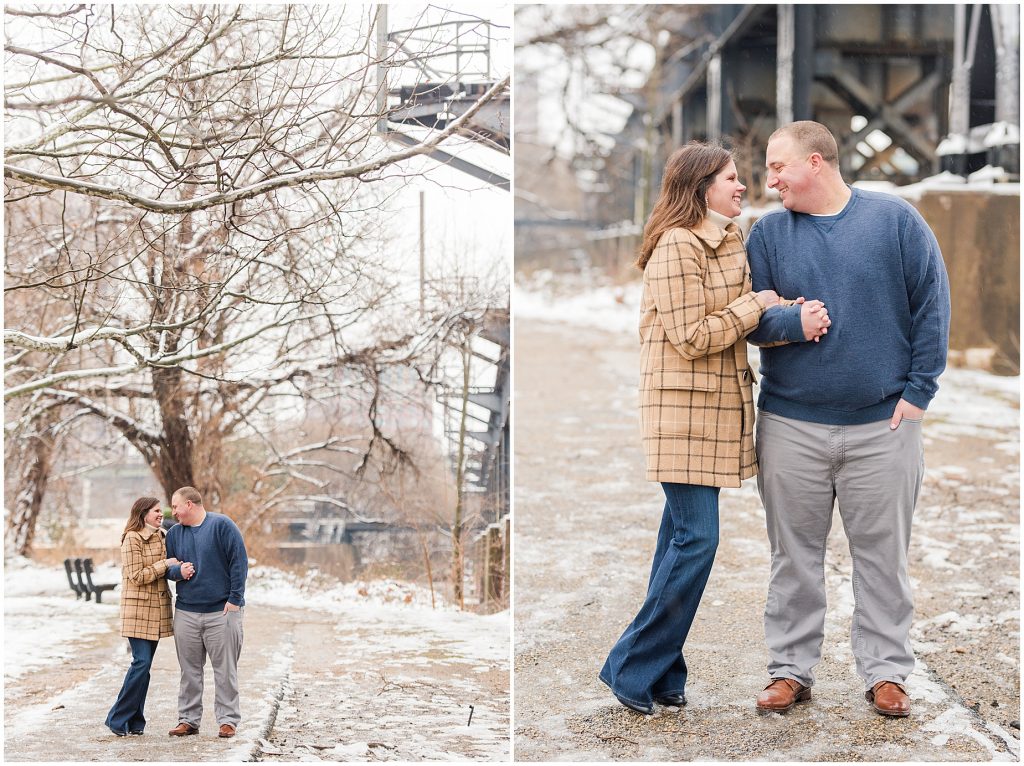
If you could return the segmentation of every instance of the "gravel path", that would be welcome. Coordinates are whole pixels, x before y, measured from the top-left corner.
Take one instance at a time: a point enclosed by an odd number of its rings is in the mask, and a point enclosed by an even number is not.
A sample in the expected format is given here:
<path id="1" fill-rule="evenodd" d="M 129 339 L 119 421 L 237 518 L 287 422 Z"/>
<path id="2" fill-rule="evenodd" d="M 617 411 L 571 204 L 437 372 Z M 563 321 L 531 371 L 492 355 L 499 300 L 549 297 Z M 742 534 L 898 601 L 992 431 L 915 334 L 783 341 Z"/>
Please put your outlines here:
<path id="1" fill-rule="evenodd" d="M 911 570 L 917 602 L 914 642 L 919 664 L 909 683 L 915 711 L 909 719 L 887 719 L 874 714 L 864 700 L 848 643 L 852 596 L 849 556 L 841 523 L 834 522 L 826 565 L 829 597 L 825 645 L 813 701 L 784 716 L 756 716 L 752 699 L 766 682 L 762 619 L 770 554 L 755 482 L 721 493 L 722 541 L 706 593 L 686 647 L 691 674 L 686 709 L 658 708 L 654 717 L 639 716 L 616 703 L 596 677 L 606 653 L 642 601 L 663 500 L 658 486 L 645 482 L 635 413 L 637 349 L 633 335 L 528 319 L 516 319 L 515 544 L 515 755 L 517 760 L 655 760 L 940 761 L 1017 760 L 1019 700 L 1018 455 L 994 445 L 1017 442 L 1017 421 L 975 437 L 934 438 L 926 420 L 926 455 L 929 473 L 915 520 Z"/>

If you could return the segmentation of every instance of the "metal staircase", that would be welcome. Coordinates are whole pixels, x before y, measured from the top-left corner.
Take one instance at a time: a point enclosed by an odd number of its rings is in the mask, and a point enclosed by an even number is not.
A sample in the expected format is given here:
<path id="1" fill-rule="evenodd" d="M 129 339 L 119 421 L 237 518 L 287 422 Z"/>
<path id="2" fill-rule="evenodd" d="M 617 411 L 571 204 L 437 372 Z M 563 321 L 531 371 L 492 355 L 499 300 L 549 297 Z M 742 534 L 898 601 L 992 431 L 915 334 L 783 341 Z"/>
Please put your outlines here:
<path id="1" fill-rule="evenodd" d="M 494 523 L 509 511 L 510 491 L 510 346 L 509 309 L 493 308 L 487 311 L 481 329 L 470 341 L 472 369 L 481 377 L 494 377 L 493 385 L 471 387 L 468 393 L 467 417 L 471 420 L 466 432 L 464 487 L 468 494 L 484 495 L 484 521 Z M 446 435 L 450 446 L 449 452 L 454 470 L 460 430 L 453 425 L 461 413 L 462 391 L 457 388 L 447 388 L 438 397 L 445 408 Z"/>

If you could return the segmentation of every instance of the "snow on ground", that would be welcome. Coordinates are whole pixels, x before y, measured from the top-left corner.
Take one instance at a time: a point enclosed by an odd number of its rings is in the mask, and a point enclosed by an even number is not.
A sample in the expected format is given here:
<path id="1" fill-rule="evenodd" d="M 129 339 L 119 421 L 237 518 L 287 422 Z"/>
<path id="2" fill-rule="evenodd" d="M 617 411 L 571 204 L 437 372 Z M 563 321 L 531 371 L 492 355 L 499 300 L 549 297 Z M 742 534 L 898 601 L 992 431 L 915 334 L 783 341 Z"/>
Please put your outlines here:
<path id="1" fill-rule="evenodd" d="M 31 600 L 6 598 L 4 612 L 4 674 L 5 682 L 45 666 L 72 659 L 76 653 L 78 641 L 108 632 L 111 612 L 116 613 L 118 608 L 116 600 L 110 605 L 69 600 L 67 595 L 36 598 Z"/>
<path id="2" fill-rule="evenodd" d="M 589 327 L 619 333 L 628 333 L 638 338 L 638 327 L 640 292 L 639 283 L 613 285 L 595 275 L 586 274 L 574 279 L 562 274 L 557 275 L 547 270 L 540 270 L 533 273 L 529 279 L 518 277 L 513 292 L 514 318 L 543 320 L 550 323 Z"/>
<path id="3" fill-rule="evenodd" d="M 546 364 L 525 365 L 524 380 L 550 382 L 541 371 L 556 369 L 568 344 L 579 342 L 596 382 L 592 389 L 573 378 L 573 407 L 556 395 L 532 401 L 526 425 L 550 431 L 548 452 L 528 451 L 516 457 L 529 485 L 516 488 L 516 499 L 528 501 L 527 515 L 517 520 L 516 564 L 526 575 L 532 598 L 524 598 L 525 615 L 516 620 L 516 650 L 525 672 L 517 680 L 517 752 L 542 761 L 583 759 L 576 738 L 601 731 L 606 699 L 590 702 L 593 668 L 577 659 L 578 646 L 587 642 L 588 620 L 611 599 L 601 597 L 601 588 L 624 588 L 611 546 L 601 544 L 601 533 L 586 547 L 560 546 L 557 561 L 551 561 L 550 542 L 579 536 L 571 521 L 582 516 L 618 548 L 650 548 L 651 523 L 633 505 L 657 508 L 660 492 L 637 485 L 632 493 L 618 488 L 622 477 L 640 475 L 643 458 L 633 448 L 617 449 L 613 443 L 637 444 L 635 360 L 640 289 L 638 280 L 620 286 L 591 274 L 575 275 L 538 271 L 516 276 L 515 320 L 525 320 L 521 338 Z M 927 728 L 902 740 L 899 731 L 856 705 L 846 717 L 846 699 L 861 701 L 844 676 L 856 677 L 848 639 L 854 603 L 847 548 L 837 519 L 828 567 L 829 599 L 825 679 L 819 706 L 830 705 L 829 713 L 802 713 L 812 733 L 836 726 L 879 743 L 877 749 L 859 752 L 885 756 L 879 760 L 912 760 L 916 752 L 943 753 L 946 760 L 982 747 L 992 761 L 1018 758 L 1018 736 L 1002 729 L 987 704 L 1008 710 L 1020 697 L 1011 687 L 1020 670 L 1012 648 L 1019 647 L 1019 612 L 1007 601 L 992 609 L 996 589 L 1020 593 L 1015 563 L 1020 548 L 1015 506 L 1020 476 L 1015 469 L 1019 429 L 1019 380 L 968 369 L 947 369 L 927 417 L 929 494 L 915 517 L 915 591 L 923 597 L 939 592 L 939 616 L 920 615 L 912 637 L 919 660 L 909 685 L 917 710 L 914 721 L 927 721 Z M 734 586 L 722 579 L 723 567 L 764 560 L 767 544 L 754 480 L 723 492 L 723 539 L 729 543 L 712 579 L 713 596 L 702 606 L 715 621 L 735 605 Z M 737 701 L 697 681 L 685 728 L 696 734 L 697 713 L 711 700 L 716 709 L 751 705 L 747 695 Z M 730 628 L 730 641 L 715 647 L 720 657 L 732 651 L 743 661 L 741 622 L 720 620 Z M 554 692 L 567 676 L 580 692 L 578 701 L 566 708 Z M 659 760 L 678 758 L 678 751 L 640 748 L 634 754 Z M 550 472 L 554 454 L 576 461 L 568 472 Z M 807 750 L 789 754 L 799 760 L 821 760 L 812 740 Z M 573 592 L 546 592 L 548 582 L 576 583 Z M 587 755 L 605 761 L 617 751 L 604 744 Z M 559 513 L 562 497 L 574 497 L 574 511 Z M 637 728 L 624 733 L 645 743 L 649 730 Z M 589 582 L 578 582 L 580 570 L 598 572 Z M 745 665 L 739 661 L 726 671 L 734 679 Z M 755 731 L 750 746 L 761 748 L 763 731 Z M 533 670 L 534 664 L 551 668 L 547 678 Z M 717 667 L 701 669 L 714 682 Z M 1002 649 L 986 655 L 989 641 Z M 759 628 L 754 627 L 754 644 L 760 648 Z M 758 349 L 748 351 L 756 369 Z M 594 657 L 607 647 L 589 647 Z M 977 676 L 994 678 L 990 683 L 978 683 Z M 750 578 L 765 576 L 755 567 Z M 831 715 L 842 708 L 845 720 Z"/>
<path id="4" fill-rule="evenodd" d="M 431 606 L 430 590 L 416 584 L 389 580 L 345 583 L 330 582 L 313 569 L 301 577 L 266 567 L 254 567 L 250 571 L 246 594 L 247 602 L 257 606 L 300 607 L 339 615 L 339 629 L 343 629 L 347 623 L 370 617 L 381 617 L 387 612 L 400 608 L 402 624 L 418 631 L 441 634 L 458 649 L 462 656 L 484 661 L 505 662 L 509 656 L 508 628 L 509 611 L 484 616 L 463 612 L 444 602 L 440 594 L 435 594 L 436 608 Z M 389 645 L 398 652 L 403 649 L 402 643 L 412 641 L 418 646 L 423 640 L 401 632 L 391 635 Z"/>
<path id="5" fill-rule="evenodd" d="M 387 580 L 341 583 L 312 567 L 302 576 L 263 566 L 252 566 L 249 570 L 246 586 L 247 601 L 290 607 L 300 606 L 323 611 L 334 611 L 337 607 L 348 604 L 373 605 L 405 605 L 431 609 L 431 595 L 428 589 L 414 583 Z M 444 611 L 455 610 L 446 605 L 441 594 L 435 594 L 438 608 Z"/>
<path id="6" fill-rule="evenodd" d="M 4 680 L 20 678 L 28 672 L 69 659 L 75 655 L 77 640 L 108 632 L 110 616 L 118 613 L 118 597 L 107 592 L 103 603 L 74 599 L 65 572 L 52 567 L 40 567 L 22 558 L 12 558 L 5 561 L 4 641 Z M 119 582 L 121 573 L 114 567 L 98 567 L 92 579 L 96 584 Z"/>
<path id="7" fill-rule="evenodd" d="M 412 626 L 444 632 L 459 644 L 463 655 L 486 661 L 507 661 L 509 611 L 484 616 L 460 611 L 435 593 L 437 608 L 432 608 L 430 590 L 417 584 L 390 580 L 342 583 L 311 570 L 303 577 L 262 565 L 250 568 L 246 591 L 247 605 L 310 609 L 342 615 L 354 622 L 360 614 L 375 615 L 400 608 L 403 621 Z M 75 649 L 72 637 L 82 638 L 110 631 L 110 617 L 118 614 L 118 590 L 104 594 L 103 604 L 73 599 L 64 571 L 19 558 L 6 560 L 4 570 L 4 677 L 16 678 L 33 669 L 60 662 L 73 656 Z M 120 568 L 110 564 L 98 566 L 92 580 L 97 583 L 120 582 Z"/>
<path id="8" fill-rule="evenodd" d="M 1019 454 L 1020 390 L 1020 376 L 1004 377 L 977 370 L 949 368 L 939 378 L 939 390 L 928 410 L 928 436 L 954 440 L 964 435 L 997 440 L 997 448 L 1013 455 Z"/>
<path id="9" fill-rule="evenodd" d="M 142 761 L 246 762 L 262 751 L 261 760 L 507 760 L 509 751 L 509 612 L 485 616 L 462 612 L 419 585 L 391 580 L 344 583 L 311 569 L 298 575 L 263 566 L 249 567 L 244 666 L 239 678 L 244 718 L 236 738 L 220 741 L 208 724 L 197 737 L 182 741 L 163 733 L 176 722 L 178 671 L 173 644 L 167 640 L 157 655 L 146 711 L 150 725 L 146 737 L 114 738 L 101 724 L 127 668 L 126 642 L 118 636 L 119 589 L 106 593 L 102 604 L 75 599 L 61 564 L 46 566 L 21 558 L 8 558 L 4 567 L 5 661 L 5 750 L 10 760 L 103 762 Z M 94 574 L 94 583 L 118 583 L 121 575 L 117 565 L 101 565 Z M 207 670 L 206 708 L 212 710 L 213 687 Z M 471 727 L 468 722 L 469 704 L 475 706 Z"/>

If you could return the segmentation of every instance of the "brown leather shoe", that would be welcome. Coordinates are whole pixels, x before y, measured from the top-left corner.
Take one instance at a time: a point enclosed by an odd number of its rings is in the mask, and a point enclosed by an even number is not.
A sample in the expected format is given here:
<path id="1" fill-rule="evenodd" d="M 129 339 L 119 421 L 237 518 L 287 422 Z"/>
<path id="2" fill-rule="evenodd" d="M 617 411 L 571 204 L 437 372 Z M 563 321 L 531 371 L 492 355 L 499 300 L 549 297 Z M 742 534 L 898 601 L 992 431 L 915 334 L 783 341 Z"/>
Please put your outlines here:
<path id="1" fill-rule="evenodd" d="M 236 731 L 235 727 L 229 724 L 222 724 L 219 729 L 218 737 L 223 738 L 229 738 L 235 736 Z"/>
<path id="2" fill-rule="evenodd" d="M 785 712 L 793 708 L 796 703 L 811 700 L 811 689 L 802 685 L 793 679 L 785 678 L 778 678 L 772 680 L 756 698 L 756 709 L 760 712 Z"/>
<path id="3" fill-rule="evenodd" d="M 881 715 L 897 717 L 905 717 L 910 715 L 910 701 L 905 689 L 902 685 L 889 681 L 881 681 L 873 686 L 871 690 L 865 691 L 865 698 L 872 703 L 873 709 Z"/>
<path id="4" fill-rule="evenodd" d="M 179 737 L 184 736 L 193 735 L 198 732 L 198 728 L 186 722 L 181 722 L 174 728 L 167 733 L 171 736 L 175 736 Z"/>

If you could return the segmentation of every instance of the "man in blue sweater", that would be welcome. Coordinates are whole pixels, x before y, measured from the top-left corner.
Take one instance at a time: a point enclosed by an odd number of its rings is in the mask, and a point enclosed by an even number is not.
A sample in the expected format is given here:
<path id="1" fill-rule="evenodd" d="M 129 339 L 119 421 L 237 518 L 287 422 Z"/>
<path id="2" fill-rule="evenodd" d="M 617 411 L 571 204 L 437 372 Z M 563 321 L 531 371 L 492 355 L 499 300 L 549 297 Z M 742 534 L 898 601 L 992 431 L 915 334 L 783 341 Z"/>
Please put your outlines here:
<path id="1" fill-rule="evenodd" d="M 814 339 L 804 335 L 799 305 L 769 308 L 749 340 L 762 346 L 756 449 L 759 465 L 758 484 L 765 510 L 772 555 L 771 577 L 765 612 L 770 683 L 757 697 L 757 710 L 782 712 L 810 698 L 824 633 L 825 601 L 824 554 L 836 500 L 850 545 L 855 603 L 851 631 L 852 649 L 868 700 L 879 714 L 903 717 L 911 711 L 905 683 L 915 664 L 909 636 L 913 607 L 908 571 L 908 552 L 912 518 L 924 473 L 922 419 L 945 366 L 950 314 L 948 280 L 936 239 L 918 211 L 898 197 L 847 187 L 839 172 L 837 142 L 825 126 L 804 120 L 782 127 L 771 136 L 767 148 L 767 186 L 779 190 L 785 210 L 768 213 L 752 227 L 747 244 L 754 291 L 773 289 L 782 296 L 808 296 L 825 302 L 832 325 Z"/>
<path id="2" fill-rule="evenodd" d="M 186 563 L 168 568 L 167 578 L 176 581 L 176 598 L 173 625 L 176 650 L 180 668 L 179 709 L 179 724 L 168 733 L 172 736 L 185 736 L 197 733 L 201 722 L 205 662 L 208 655 L 214 671 L 216 719 L 219 725 L 219 738 L 233 737 L 241 717 L 237 677 L 237 665 L 242 645 L 244 595 L 248 566 L 248 558 L 241 533 L 232 520 L 224 515 L 206 511 L 200 493 L 193 487 L 182 487 L 172 495 L 172 510 L 180 523 L 169 529 L 166 540 L 167 555 Z"/>

